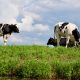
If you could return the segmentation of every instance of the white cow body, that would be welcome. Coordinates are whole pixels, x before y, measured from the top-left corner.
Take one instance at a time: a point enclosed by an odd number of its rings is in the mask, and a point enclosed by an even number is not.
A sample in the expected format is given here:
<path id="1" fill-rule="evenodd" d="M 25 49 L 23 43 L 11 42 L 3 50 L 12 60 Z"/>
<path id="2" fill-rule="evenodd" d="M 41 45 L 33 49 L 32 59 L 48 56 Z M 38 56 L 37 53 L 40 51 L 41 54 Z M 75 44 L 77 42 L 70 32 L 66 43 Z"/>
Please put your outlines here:
<path id="1" fill-rule="evenodd" d="M 70 39 L 74 40 L 75 44 L 76 47 L 76 44 L 79 40 L 79 34 L 78 27 L 74 24 L 66 22 L 60 22 L 56 24 L 54 30 L 54 38 L 57 38 L 57 46 L 59 46 L 60 39 L 61 37 L 65 37 L 66 39 L 66 48 L 68 44 Z"/>

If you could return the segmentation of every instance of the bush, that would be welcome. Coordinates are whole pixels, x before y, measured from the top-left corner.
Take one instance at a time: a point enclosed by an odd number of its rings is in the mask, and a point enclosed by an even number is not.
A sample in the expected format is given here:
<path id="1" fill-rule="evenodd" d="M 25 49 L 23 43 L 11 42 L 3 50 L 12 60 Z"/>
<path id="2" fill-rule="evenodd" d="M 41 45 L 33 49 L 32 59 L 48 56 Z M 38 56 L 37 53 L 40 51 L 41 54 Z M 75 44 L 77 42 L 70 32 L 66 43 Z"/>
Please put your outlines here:
<path id="1" fill-rule="evenodd" d="M 23 69 L 25 76 L 25 77 L 38 78 L 49 78 L 51 74 L 51 66 L 45 61 L 41 62 L 43 61 L 33 60 L 28 60 L 30 61 L 26 61 Z"/>
<path id="2" fill-rule="evenodd" d="M 71 72 L 72 68 L 70 64 L 71 63 L 62 62 L 58 61 L 54 63 L 54 68 L 53 66 L 56 76 L 56 78 L 61 79 L 65 79 L 70 80 L 71 76 Z"/>
<path id="3" fill-rule="evenodd" d="M 75 62 L 71 65 L 73 66 L 71 79 L 74 80 L 80 80 L 80 61 L 76 61 L 78 62 Z"/>

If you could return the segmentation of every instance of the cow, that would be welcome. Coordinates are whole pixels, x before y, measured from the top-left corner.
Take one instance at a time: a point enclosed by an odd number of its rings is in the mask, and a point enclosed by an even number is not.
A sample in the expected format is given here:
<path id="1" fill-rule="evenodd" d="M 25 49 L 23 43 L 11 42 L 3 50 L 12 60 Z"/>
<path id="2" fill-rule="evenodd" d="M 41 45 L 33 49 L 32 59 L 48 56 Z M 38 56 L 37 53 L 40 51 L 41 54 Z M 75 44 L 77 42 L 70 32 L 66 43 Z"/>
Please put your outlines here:
<path id="1" fill-rule="evenodd" d="M 79 44 L 80 36 L 80 32 L 79 34 L 78 28 L 75 24 L 67 22 L 60 22 L 56 24 L 54 28 L 54 39 L 57 39 L 57 46 L 61 45 L 59 44 L 60 42 L 61 37 L 67 38 L 66 39 L 66 48 L 67 48 L 70 40 L 70 38 L 73 42 L 74 40 L 75 46 Z"/>
<path id="2" fill-rule="evenodd" d="M 3 36 L 4 45 L 8 44 L 7 43 L 7 40 L 12 33 L 14 32 L 15 33 L 19 33 L 19 30 L 16 24 L 2 24 L 1 22 L 0 27 L 0 36 Z"/>
<path id="3" fill-rule="evenodd" d="M 57 45 L 57 39 L 52 39 L 54 38 L 50 37 L 47 43 L 47 47 L 48 45 L 52 45 L 56 47 Z M 59 45 L 60 43 L 60 46 L 66 46 L 66 38 L 61 38 L 60 41 Z M 75 42 L 70 40 L 68 46 L 68 47 L 72 47 L 76 44 L 73 43 Z"/>

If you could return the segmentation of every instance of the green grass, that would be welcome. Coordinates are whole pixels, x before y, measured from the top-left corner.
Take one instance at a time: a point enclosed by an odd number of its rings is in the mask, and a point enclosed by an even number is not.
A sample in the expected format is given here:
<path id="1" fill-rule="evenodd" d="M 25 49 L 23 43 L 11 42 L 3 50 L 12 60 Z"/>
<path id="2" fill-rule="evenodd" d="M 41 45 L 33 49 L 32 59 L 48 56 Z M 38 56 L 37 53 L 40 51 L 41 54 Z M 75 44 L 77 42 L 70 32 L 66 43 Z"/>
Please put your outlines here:
<path id="1" fill-rule="evenodd" d="M 0 46 L 0 76 L 9 76 L 7 77 L 12 76 L 19 77 L 36 78 L 48 78 L 57 79 L 74 80 L 80 80 L 80 48 L 70 48 L 60 47 L 52 48 L 44 46 L 33 45 L 31 46 Z"/>

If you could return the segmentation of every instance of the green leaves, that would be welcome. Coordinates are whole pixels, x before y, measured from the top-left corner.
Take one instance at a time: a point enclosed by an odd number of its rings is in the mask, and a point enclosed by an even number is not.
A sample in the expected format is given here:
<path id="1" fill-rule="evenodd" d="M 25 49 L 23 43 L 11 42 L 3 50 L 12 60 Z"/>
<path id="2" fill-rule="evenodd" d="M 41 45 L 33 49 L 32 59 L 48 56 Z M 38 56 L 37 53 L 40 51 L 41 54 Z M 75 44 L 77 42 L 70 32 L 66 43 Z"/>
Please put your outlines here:
<path id="1" fill-rule="evenodd" d="M 80 48 L 67 48 L 67 49 L 64 47 L 60 47 L 52 48 L 44 46 L 33 45 L 31 46 L 0 46 L 0 76 L 12 76 L 21 77 L 38 78 L 53 78 L 69 80 L 75 80 L 80 79 Z"/>

